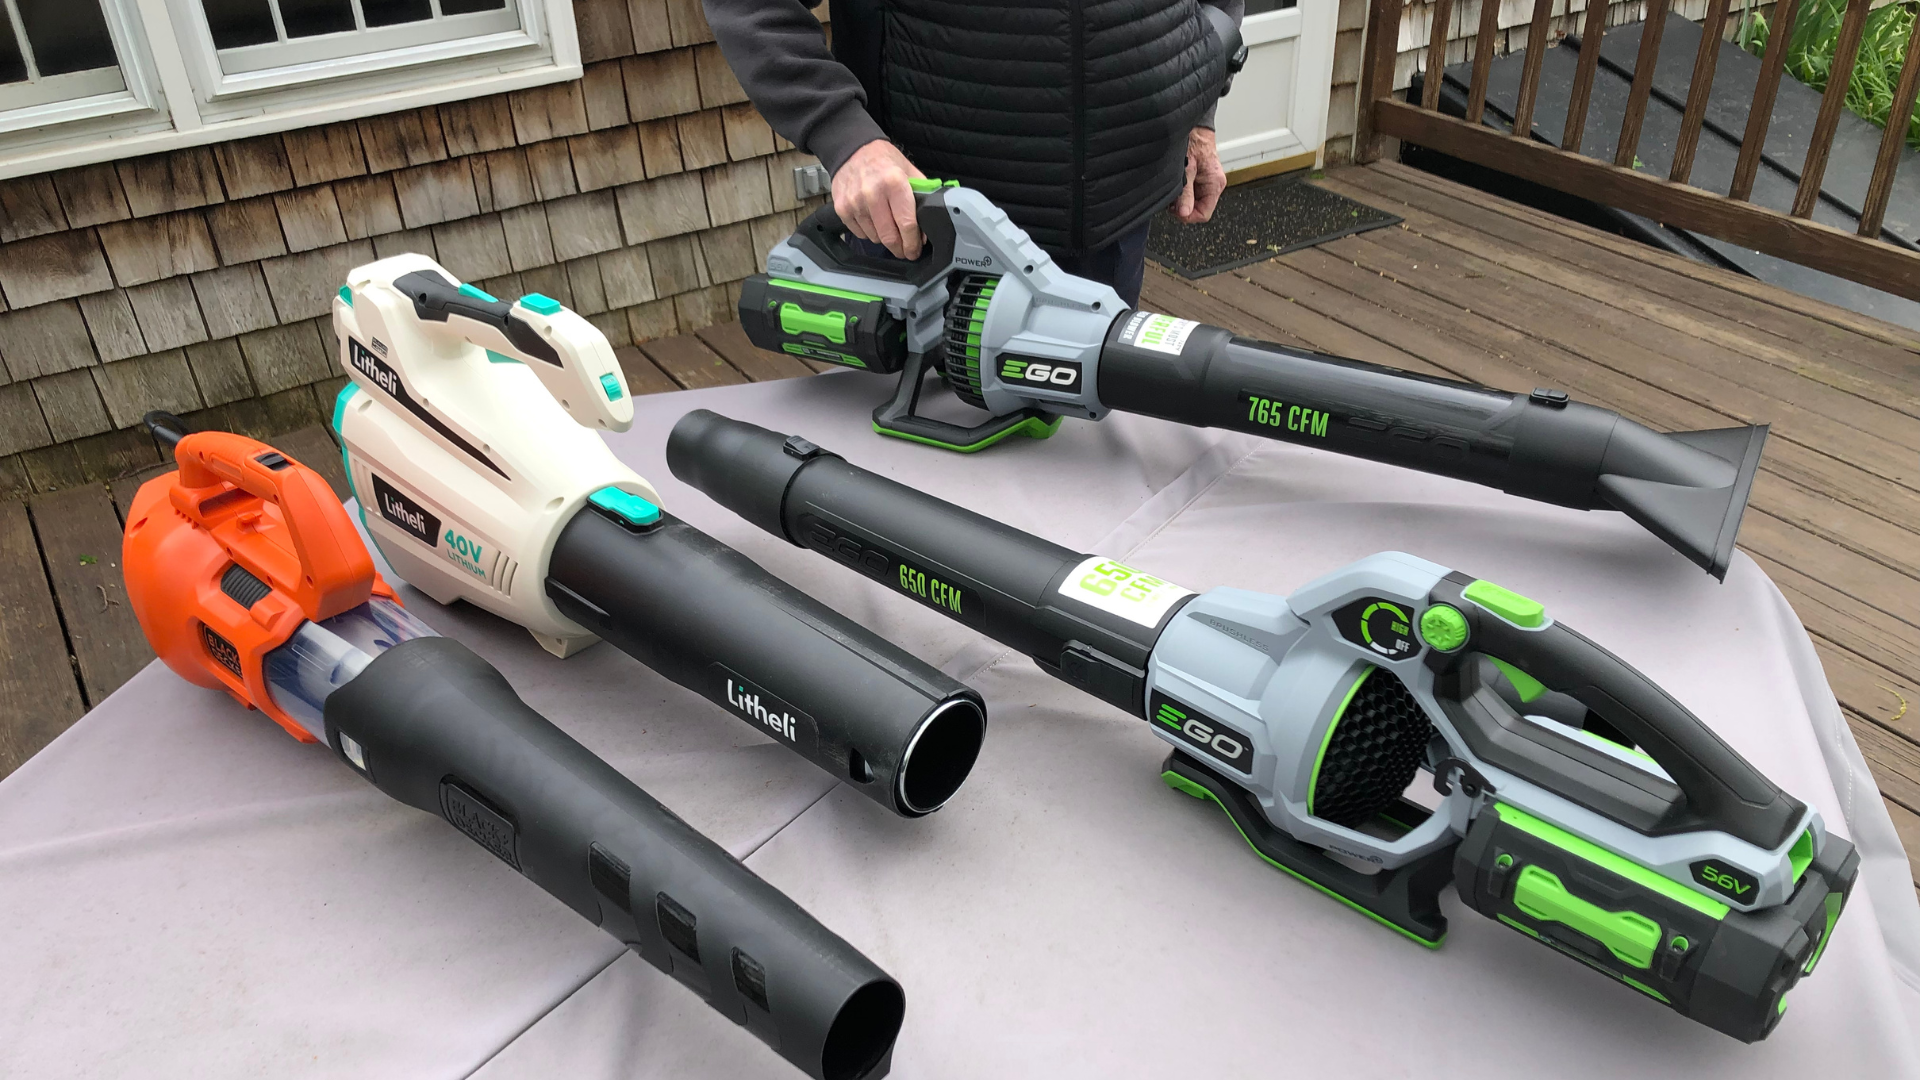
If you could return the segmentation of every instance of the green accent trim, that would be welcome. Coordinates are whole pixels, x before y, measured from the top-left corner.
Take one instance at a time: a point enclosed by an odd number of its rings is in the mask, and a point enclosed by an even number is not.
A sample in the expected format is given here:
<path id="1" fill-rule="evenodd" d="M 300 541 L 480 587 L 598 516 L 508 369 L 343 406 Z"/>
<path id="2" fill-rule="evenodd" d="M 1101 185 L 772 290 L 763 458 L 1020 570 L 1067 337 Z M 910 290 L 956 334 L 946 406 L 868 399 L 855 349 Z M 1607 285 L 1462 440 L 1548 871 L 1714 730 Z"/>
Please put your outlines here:
<path id="1" fill-rule="evenodd" d="M 1496 857 L 1495 863 L 1496 867 L 1503 869 L 1510 867 L 1514 861 L 1512 855 L 1508 853 L 1502 853 Z"/>
<path id="2" fill-rule="evenodd" d="M 1843 906 L 1843 899 L 1839 894 L 1829 893 L 1824 900 L 1826 915 L 1825 928 L 1813 954 L 1803 970 L 1803 974 L 1811 974 L 1819 961 L 1831 937 Z"/>
<path id="3" fill-rule="evenodd" d="M 1252 850 L 1268 864 L 1409 939 L 1431 949 L 1438 949 L 1444 944 L 1445 934 L 1435 940 L 1426 939 L 1347 898 L 1301 875 L 1284 865 L 1269 858 L 1255 846 L 1236 820 L 1210 791 L 1169 770 L 1161 775 L 1168 786 L 1194 796 L 1212 801 L 1223 810 Z"/>
<path id="4" fill-rule="evenodd" d="M 551 316 L 563 310 L 563 305 L 555 299 L 537 292 L 523 295 L 518 302 L 522 306 L 535 313 L 545 316 Z"/>
<path id="5" fill-rule="evenodd" d="M 1489 656 L 1489 658 L 1514 686 L 1523 703 L 1534 701 L 1546 693 L 1547 689 L 1543 684 L 1515 666 L 1505 661 Z"/>
<path id="6" fill-rule="evenodd" d="M 350 307 L 353 306 L 352 292 L 350 287 L 343 285 L 338 291 L 338 297 Z"/>
<path id="7" fill-rule="evenodd" d="M 769 278 L 769 285 L 822 295 L 863 302 L 880 301 L 882 297 L 801 281 L 778 278 Z"/>
<path id="8" fill-rule="evenodd" d="M 600 376 L 599 381 L 607 398 L 610 402 L 619 400 L 624 396 L 619 381 L 615 375 L 608 373 Z"/>
<path id="9" fill-rule="evenodd" d="M 521 361 L 489 349 L 485 351 L 488 359 L 490 363 L 499 364 L 508 364 L 523 363 Z"/>
<path id="10" fill-rule="evenodd" d="M 1170 770 L 1162 774 L 1163 781 L 1171 788 L 1196 798 L 1203 799 L 1211 799 L 1212 795 L 1206 788 L 1175 772 Z"/>
<path id="11" fill-rule="evenodd" d="M 1670 1000 L 1664 995 L 1651 987 L 1628 976 L 1619 975 L 1620 980 L 1630 986 L 1666 1004 L 1671 1004 Z"/>
<path id="12" fill-rule="evenodd" d="M 659 506 L 643 497 L 608 485 L 595 491 L 588 497 L 591 503 L 616 514 L 637 526 L 645 526 L 655 524 L 661 519 L 662 512 Z"/>
<path id="13" fill-rule="evenodd" d="M 923 194 L 935 192 L 944 187 L 958 187 L 960 183 L 956 180 L 942 180 L 934 178 L 909 178 L 909 184 L 912 191 L 917 194 Z"/>
<path id="14" fill-rule="evenodd" d="M 872 424 L 873 430 L 880 435 L 906 440 L 962 453 L 974 453 L 1016 434 L 1036 439 L 1045 439 L 1051 437 L 1059 427 L 1062 417 L 1056 416 L 1048 420 L 1032 417 L 1023 422 L 973 444 L 963 445 L 949 443 L 883 427 L 876 422 Z"/>
<path id="15" fill-rule="evenodd" d="M 1512 899 L 1514 904 L 1521 912 L 1539 921 L 1559 923 L 1604 945 L 1616 958 L 1637 968 L 1648 969 L 1662 935 L 1661 926 L 1651 918 L 1634 911 L 1610 911 L 1574 895 L 1567 890 L 1558 876 L 1535 864 L 1521 868 L 1515 882 Z"/>
<path id="16" fill-rule="evenodd" d="M 1495 915 L 1499 921 L 1526 935 L 1552 947 L 1557 951 L 1578 960 L 1604 975 L 1622 982 L 1665 1004 L 1672 1004 L 1664 994 L 1637 980 L 1606 968 L 1590 958 L 1565 948 L 1505 915 Z"/>
<path id="17" fill-rule="evenodd" d="M 1464 615 L 1457 609 L 1449 605 L 1439 604 L 1429 608 L 1419 617 L 1418 628 L 1420 637 L 1429 646 L 1441 652 L 1452 652 L 1464 645 L 1468 637 L 1469 627 Z"/>
<path id="18" fill-rule="evenodd" d="M 1793 880 L 1798 882 L 1813 859 L 1813 838 L 1810 829 L 1803 832 L 1789 851 L 1789 858 Z"/>
<path id="19" fill-rule="evenodd" d="M 1496 802 L 1493 808 L 1502 822 L 1538 839 L 1548 842 L 1615 874 L 1718 920 L 1723 919 L 1731 908 L 1724 904 L 1505 803 Z"/>
<path id="20" fill-rule="evenodd" d="M 1685 936 L 1677 935 L 1669 941 L 1669 947 L 1672 951 L 1683 953 L 1690 948 L 1690 942 Z"/>
<path id="21" fill-rule="evenodd" d="M 1327 751 L 1338 725 L 1361 686 L 1376 668 L 1369 665 L 1351 685 L 1329 722 L 1316 756 L 1310 777 L 1307 807 L 1309 815 L 1313 814 L 1318 780 Z"/>
<path id="22" fill-rule="evenodd" d="M 344 412 L 349 401 L 361 389 L 356 382 L 349 380 L 337 394 L 331 421 L 332 427 L 336 435 L 341 435 Z"/>
<path id="23" fill-rule="evenodd" d="M 1784 1014 L 1787 1007 L 1787 998 L 1784 992 L 1777 1005 L 1777 1014 Z"/>
<path id="24" fill-rule="evenodd" d="M 822 336 L 837 345 L 844 345 L 846 341 L 846 314 L 838 311 L 815 313 L 807 311 L 795 303 L 784 302 L 779 306 L 780 324 L 783 332 L 792 335 L 811 333 Z"/>
<path id="25" fill-rule="evenodd" d="M 469 283 L 462 283 L 457 290 L 462 294 L 489 302 L 498 302 L 497 298 Z"/>
<path id="26" fill-rule="evenodd" d="M 1486 580 L 1476 580 L 1463 589 L 1463 597 L 1495 615 L 1523 628 L 1538 628 L 1545 623 L 1544 607 L 1538 602 Z"/>
<path id="27" fill-rule="evenodd" d="M 862 360 L 849 354 L 834 352 L 823 347 L 804 343 L 787 342 L 782 344 L 782 351 L 797 356 L 864 369 L 868 366 Z"/>

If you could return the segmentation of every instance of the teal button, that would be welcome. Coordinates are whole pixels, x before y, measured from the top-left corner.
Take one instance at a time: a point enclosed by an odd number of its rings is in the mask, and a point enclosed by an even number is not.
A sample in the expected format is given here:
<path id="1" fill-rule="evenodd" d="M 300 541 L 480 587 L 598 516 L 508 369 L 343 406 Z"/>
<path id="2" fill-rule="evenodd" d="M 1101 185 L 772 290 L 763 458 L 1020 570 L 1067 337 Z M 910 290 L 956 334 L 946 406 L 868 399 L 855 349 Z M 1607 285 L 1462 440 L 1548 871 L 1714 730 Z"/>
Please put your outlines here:
<path id="1" fill-rule="evenodd" d="M 553 315 L 563 310 L 563 306 L 557 300 L 539 293 L 529 293 L 521 297 L 519 301 L 520 305 L 538 314 L 549 316 Z"/>
<path id="2" fill-rule="evenodd" d="M 521 363 L 521 361 L 492 350 L 485 350 L 489 362 L 495 364 L 512 364 Z"/>
<path id="3" fill-rule="evenodd" d="M 653 503 L 641 497 L 609 485 L 594 492 L 590 497 L 590 502 L 623 518 L 635 526 L 648 526 L 657 523 L 662 515 L 661 509 Z"/>
<path id="4" fill-rule="evenodd" d="M 609 401 L 618 401 L 622 397 L 622 393 L 619 381 L 612 373 L 600 375 L 600 382 Z"/>
<path id="5" fill-rule="evenodd" d="M 352 292 L 349 286 L 342 286 L 338 292 L 339 298 L 346 303 L 349 307 L 353 306 Z"/>
<path id="6" fill-rule="evenodd" d="M 462 294 L 480 299 L 489 302 L 498 302 L 497 298 L 469 283 L 460 285 L 459 290 Z"/>

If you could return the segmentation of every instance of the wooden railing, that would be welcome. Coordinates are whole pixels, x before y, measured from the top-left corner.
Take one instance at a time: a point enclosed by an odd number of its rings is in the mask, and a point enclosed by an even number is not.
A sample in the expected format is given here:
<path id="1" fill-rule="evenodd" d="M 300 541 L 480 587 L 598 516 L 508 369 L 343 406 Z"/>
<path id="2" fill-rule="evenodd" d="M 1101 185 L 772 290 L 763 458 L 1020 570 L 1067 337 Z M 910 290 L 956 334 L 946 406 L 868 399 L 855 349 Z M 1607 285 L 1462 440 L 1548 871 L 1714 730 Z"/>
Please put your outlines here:
<path id="1" fill-rule="evenodd" d="M 1510 135 L 1482 125 L 1497 28 L 1500 0 L 1482 0 L 1464 120 L 1438 111 L 1448 31 L 1456 0 L 1434 0 L 1430 14 L 1431 36 L 1418 104 L 1396 100 L 1392 86 L 1403 0 L 1371 0 L 1361 87 L 1362 103 L 1356 159 L 1369 160 L 1383 153 L 1386 139 L 1396 138 L 1557 190 L 1808 266 L 1920 301 L 1920 254 L 1879 238 L 1920 79 L 1920 20 L 1916 20 L 1855 234 L 1812 220 L 1871 0 L 1848 0 L 1835 57 L 1789 214 L 1753 204 L 1750 200 L 1786 58 L 1785 51 L 1800 0 L 1779 0 L 1729 193 L 1722 195 L 1689 185 L 1728 12 L 1729 0 L 1709 0 L 1671 169 L 1665 179 L 1633 169 L 1670 0 L 1650 0 L 1620 134 L 1609 162 L 1581 153 L 1606 16 L 1607 0 L 1589 0 L 1561 146 L 1556 147 L 1530 136 L 1554 0 L 1535 0 Z"/>

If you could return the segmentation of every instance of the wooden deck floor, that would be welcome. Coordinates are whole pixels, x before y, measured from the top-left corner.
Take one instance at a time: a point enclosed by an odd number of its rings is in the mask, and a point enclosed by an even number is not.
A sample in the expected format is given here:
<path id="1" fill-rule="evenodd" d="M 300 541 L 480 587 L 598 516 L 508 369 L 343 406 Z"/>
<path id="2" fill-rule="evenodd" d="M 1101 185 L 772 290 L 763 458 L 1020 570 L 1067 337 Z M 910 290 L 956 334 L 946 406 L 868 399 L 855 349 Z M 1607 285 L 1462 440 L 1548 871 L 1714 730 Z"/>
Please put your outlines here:
<path id="1" fill-rule="evenodd" d="M 1806 624 L 1908 849 L 1920 844 L 1920 707 L 1920 639 L 1920 338 L 1900 329 L 1673 257 L 1395 164 L 1379 164 L 1329 173 L 1326 187 L 1404 217 L 1403 223 L 1191 283 L 1150 267 L 1142 305 L 1258 337 L 1513 390 L 1551 385 L 1665 431 L 1764 422 L 1774 427 L 1739 543 L 1776 580 Z M 19 764 L 151 659 L 123 599 L 118 568 L 120 517 L 141 477 L 0 505 L 0 776 Z M 795 359 L 754 350 L 733 323 L 618 350 L 634 394 L 790 377 L 812 370 Z M 275 440 L 284 451 L 344 484 L 330 437 L 318 426 Z"/>

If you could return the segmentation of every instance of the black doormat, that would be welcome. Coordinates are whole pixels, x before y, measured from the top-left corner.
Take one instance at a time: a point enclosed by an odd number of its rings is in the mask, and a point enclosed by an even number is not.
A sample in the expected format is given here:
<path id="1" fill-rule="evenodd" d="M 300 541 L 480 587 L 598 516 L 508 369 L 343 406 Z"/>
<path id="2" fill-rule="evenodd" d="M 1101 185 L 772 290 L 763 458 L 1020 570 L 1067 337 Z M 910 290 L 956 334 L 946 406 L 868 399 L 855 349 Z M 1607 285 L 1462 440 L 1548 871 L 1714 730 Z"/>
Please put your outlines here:
<path id="1" fill-rule="evenodd" d="M 1185 226 L 1166 211 L 1153 218 L 1147 248 L 1150 258 L 1190 279 L 1200 278 L 1363 231 L 1398 223 L 1400 218 L 1305 182 L 1303 174 L 1293 174 L 1232 186 L 1223 195 L 1209 223 Z"/>

